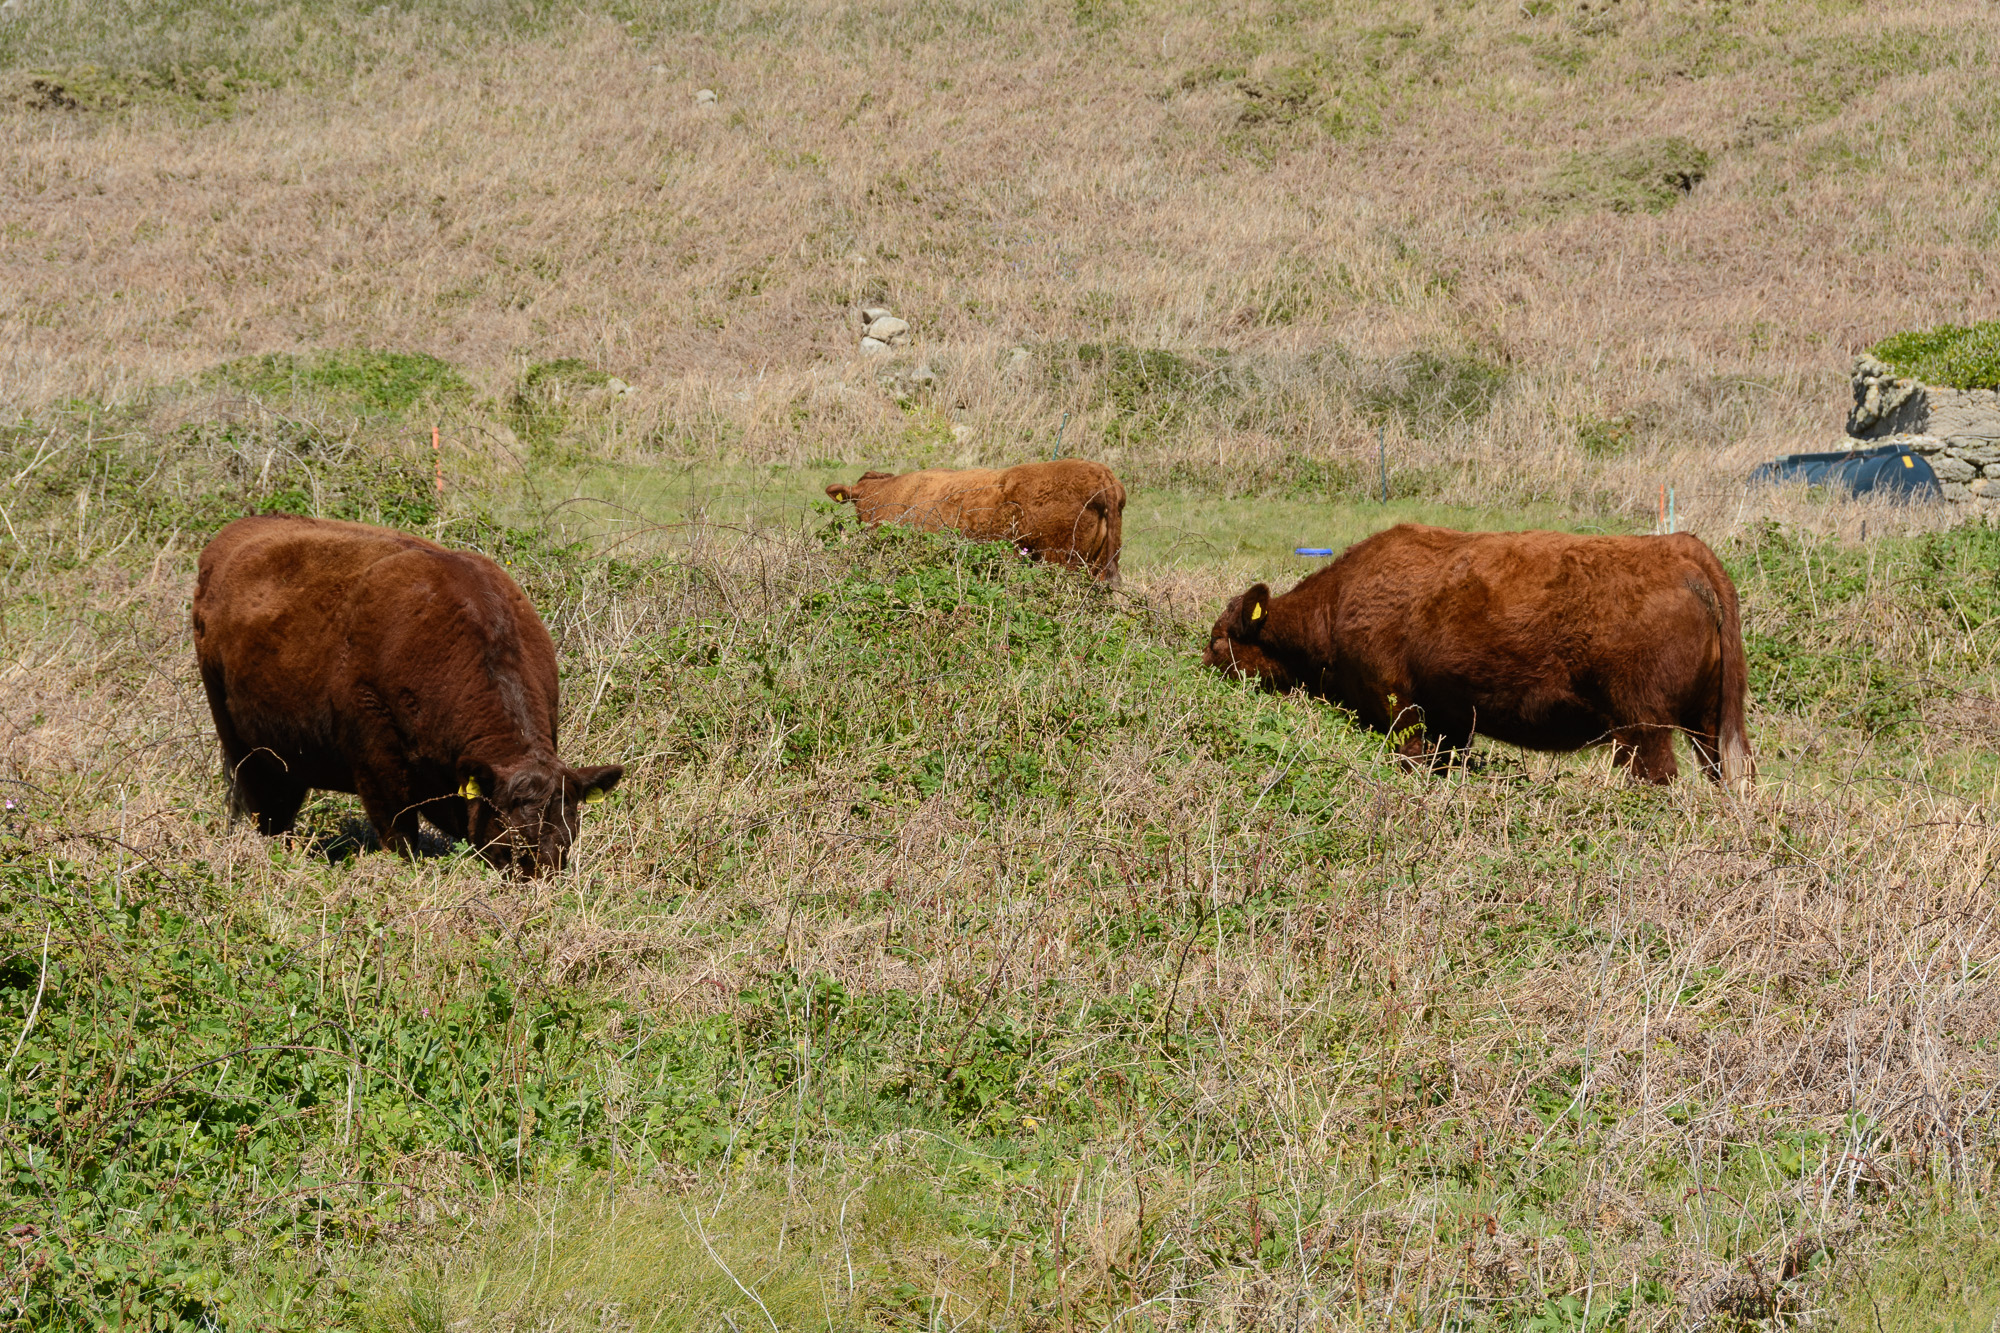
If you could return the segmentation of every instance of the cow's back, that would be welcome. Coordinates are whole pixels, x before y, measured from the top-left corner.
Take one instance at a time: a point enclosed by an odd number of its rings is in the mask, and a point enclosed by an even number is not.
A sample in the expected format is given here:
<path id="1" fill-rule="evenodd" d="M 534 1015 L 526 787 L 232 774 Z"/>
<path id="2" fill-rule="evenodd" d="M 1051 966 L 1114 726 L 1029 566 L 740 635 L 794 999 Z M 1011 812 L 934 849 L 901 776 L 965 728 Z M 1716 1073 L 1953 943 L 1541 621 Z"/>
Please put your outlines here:
<path id="1" fill-rule="evenodd" d="M 357 689 L 379 698 L 415 751 L 444 753 L 484 738 L 554 761 L 558 702 L 558 673 L 553 640 L 521 590 L 489 558 L 475 553 L 432 548 L 394 552 L 369 566 L 357 582 L 352 599 L 357 611 L 349 617 L 349 667 Z"/>
<path id="2" fill-rule="evenodd" d="M 257 516 L 231 523 L 203 550 L 193 608 L 194 645 L 211 701 L 241 751 L 267 750 L 315 786 L 351 791 L 355 733 L 373 717 L 385 717 L 418 750 L 449 746 L 469 729 L 519 736 L 535 751 L 552 748 L 556 689 L 554 653 L 546 631 L 510 578 L 483 556 L 448 550 L 419 537 L 369 525 L 282 516 Z"/>
<path id="3" fill-rule="evenodd" d="M 352 592 L 372 565 L 412 550 L 442 550 L 418 537 L 364 525 L 286 516 L 257 516 L 230 523 L 203 549 L 193 607 L 194 638 L 200 662 L 244 676 L 244 686 L 260 685 L 295 698 L 321 698 L 331 690 L 343 655 Z"/>
<path id="4" fill-rule="evenodd" d="M 1006 539 L 1018 516 L 1005 502 L 1002 471 L 990 469 L 927 469 L 886 478 L 855 498 L 858 516 L 866 523 L 898 522 L 932 530 L 955 529 L 978 539 Z"/>

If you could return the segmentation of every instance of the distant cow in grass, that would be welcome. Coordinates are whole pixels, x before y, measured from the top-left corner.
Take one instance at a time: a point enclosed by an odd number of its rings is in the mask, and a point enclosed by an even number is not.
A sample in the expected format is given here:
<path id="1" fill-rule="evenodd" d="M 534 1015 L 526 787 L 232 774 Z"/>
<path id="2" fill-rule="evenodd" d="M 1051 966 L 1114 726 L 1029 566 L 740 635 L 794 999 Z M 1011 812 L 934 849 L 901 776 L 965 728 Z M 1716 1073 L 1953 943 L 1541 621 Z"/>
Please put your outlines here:
<path id="1" fill-rule="evenodd" d="M 928 529 L 955 529 L 972 538 L 1008 541 L 1030 556 L 1088 570 L 1095 579 L 1118 585 L 1125 489 L 1106 466 L 1081 459 L 1024 464 L 1002 470 L 926 470 L 895 475 L 870 470 L 854 483 L 829 485 L 826 493 L 837 502 L 853 501 L 863 523 L 902 522 Z"/>
<path id="2" fill-rule="evenodd" d="M 192 620 L 198 662 L 220 740 L 234 810 L 253 815 L 267 836 L 290 831 L 309 788 L 356 793 L 384 846 L 410 855 L 418 843 L 420 815 L 453 838 L 468 839 L 492 865 L 530 875 L 561 868 L 576 832 L 581 804 L 603 798 L 623 776 L 620 765 L 575 769 L 556 757 L 557 671 L 553 642 L 524 594 L 494 560 L 381 527 L 287 516 L 258 516 L 230 523 L 209 543 L 200 557 Z"/>
<path id="3" fill-rule="evenodd" d="M 1364 541 L 1275 599 L 1261 582 L 1230 602 L 1213 629 L 1204 664 L 1281 689 L 1299 688 L 1353 710 L 1366 726 L 1399 737 L 1404 755 L 1442 758 L 1467 746 L 1476 733 L 1535 750 L 1570 751 L 1606 741 L 1637 780 L 1665 783 L 1676 774 L 1673 736 L 1685 732 L 1709 777 L 1738 788 L 1755 774 L 1744 723 L 1746 671 L 1735 588 L 1713 553 L 1694 536 L 1588 537 L 1549 532 L 1467 533 L 1406 523 Z"/>

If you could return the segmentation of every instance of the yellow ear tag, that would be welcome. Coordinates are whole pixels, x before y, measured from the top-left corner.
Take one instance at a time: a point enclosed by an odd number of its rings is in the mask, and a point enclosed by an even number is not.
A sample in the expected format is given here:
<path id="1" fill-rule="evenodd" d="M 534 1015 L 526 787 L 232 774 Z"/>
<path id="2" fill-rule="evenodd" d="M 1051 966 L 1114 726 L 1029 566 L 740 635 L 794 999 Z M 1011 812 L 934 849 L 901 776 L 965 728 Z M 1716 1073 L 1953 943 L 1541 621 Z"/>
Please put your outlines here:
<path id="1" fill-rule="evenodd" d="M 1254 621 L 1262 618 L 1264 611 L 1262 604 L 1253 604 L 1250 619 Z"/>
<path id="2" fill-rule="evenodd" d="M 476 799 L 482 795 L 482 791 L 475 777 L 468 777 L 459 792 L 460 796 L 467 800 Z"/>
<path id="3" fill-rule="evenodd" d="M 607 799 L 607 794 L 602 788 L 591 788 L 584 797 L 584 803 L 589 804 L 599 803 Z"/>

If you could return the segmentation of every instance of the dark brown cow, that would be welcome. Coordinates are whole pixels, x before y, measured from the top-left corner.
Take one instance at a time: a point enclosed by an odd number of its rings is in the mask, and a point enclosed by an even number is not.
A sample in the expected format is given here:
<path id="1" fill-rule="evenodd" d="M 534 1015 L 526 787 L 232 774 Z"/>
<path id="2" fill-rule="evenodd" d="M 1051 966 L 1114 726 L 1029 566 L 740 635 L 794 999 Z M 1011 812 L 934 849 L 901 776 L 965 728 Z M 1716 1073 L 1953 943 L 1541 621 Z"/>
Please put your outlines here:
<path id="1" fill-rule="evenodd" d="M 383 845 L 409 855 L 416 849 L 420 814 L 452 838 L 468 839 L 496 867 L 532 874 L 560 869 L 577 830 L 580 804 L 603 798 L 623 776 L 620 765 L 574 769 L 556 757 L 558 673 L 552 641 L 523 592 L 493 560 L 382 527 L 286 516 L 259 516 L 231 522 L 202 551 L 193 608 L 193 630 L 199 666 L 219 735 L 234 810 L 253 815 L 267 836 L 290 831 L 309 787 L 357 794 Z"/>
<path id="2" fill-rule="evenodd" d="M 1022 464 L 1008 469 L 927 470 L 895 475 L 870 470 L 852 485 L 828 485 L 826 493 L 837 502 L 853 501 L 863 523 L 901 522 L 932 530 L 950 528 L 976 539 L 1009 541 L 1025 554 L 1088 570 L 1094 578 L 1118 586 L 1125 490 L 1105 465 L 1078 459 Z"/>
<path id="3" fill-rule="evenodd" d="M 1535 750 L 1570 751 L 1606 741 L 1637 780 L 1665 783 L 1677 773 L 1672 737 L 1685 732 L 1710 777 L 1738 788 L 1755 774 L 1744 724 L 1746 671 L 1735 588 L 1713 553 L 1694 536 L 1586 537 L 1551 532 L 1469 533 L 1405 524 L 1371 537 L 1275 599 L 1261 582 L 1230 602 L 1213 630 L 1203 663 L 1280 689 L 1298 688 L 1351 709 L 1368 727 L 1400 737 L 1405 755 L 1441 758 L 1468 745 L 1476 733 Z"/>

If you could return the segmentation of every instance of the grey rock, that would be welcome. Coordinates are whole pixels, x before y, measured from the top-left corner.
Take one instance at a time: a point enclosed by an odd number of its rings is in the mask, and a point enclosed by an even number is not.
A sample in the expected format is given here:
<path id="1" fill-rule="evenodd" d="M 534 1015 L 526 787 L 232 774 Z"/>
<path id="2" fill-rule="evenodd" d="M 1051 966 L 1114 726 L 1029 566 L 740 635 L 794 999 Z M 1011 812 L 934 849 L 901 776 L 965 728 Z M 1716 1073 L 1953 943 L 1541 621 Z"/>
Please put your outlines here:
<path id="1" fill-rule="evenodd" d="M 890 348 L 886 342 L 871 336 L 864 336 L 860 341 L 860 350 L 867 354 L 878 354 L 887 352 Z"/>
<path id="2" fill-rule="evenodd" d="M 1968 488 L 1970 492 L 1974 497 L 1984 500 L 1991 500 L 2000 499 L 2000 480 L 1982 479 L 1970 484 Z"/>
<path id="3" fill-rule="evenodd" d="M 2000 478 L 2000 463 L 1992 463 L 1984 466 L 1983 470 L 1983 475 L 1989 478 Z"/>
<path id="4" fill-rule="evenodd" d="M 1930 433 L 1950 437 L 1972 437 L 1990 444 L 2000 443 L 2000 394 L 1986 390 L 1959 390 L 1925 387 L 1926 405 L 1925 429 Z"/>
<path id="5" fill-rule="evenodd" d="M 1003 375 L 1013 376 L 1026 372 L 1032 364 L 1033 357 L 1027 348 L 1017 345 L 1009 350 L 1005 356 L 1001 368 Z"/>
<path id="6" fill-rule="evenodd" d="M 1972 497 L 1969 489 L 1964 483 L 1950 482 L 1945 482 L 1940 485 L 1945 500 L 1958 503 L 1968 502 Z"/>
<path id="7" fill-rule="evenodd" d="M 861 314 L 864 327 L 871 324 L 880 319 L 889 317 L 892 312 L 885 307 L 874 306 L 862 308 Z M 859 256 L 855 257 L 859 262 Z"/>
<path id="8" fill-rule="evenodd" d="M 705 106 L 715 104 L 718 99 L 717 93 L 710 89 L 700 89 L 695 95 L 695 101 L 698 106 Z"/>
<path id="9" fill-rule="evenodd" d="M 908 336 L 909 326 L 907 322 L 892 315 L 884 314 L 868 322 L 866 329 L 868 336 L 887 342 L 892 342 Z"/>
<path id="10" fill-rule="evenodd" d="M 898 399 L 914 398 L 920 391 L 933 390 L 940 380 L 940 372 L 929 360 L 912 363 L 899 359 L 879 368 L 876 378 L 879 385 Z"/>
<path id="11" fill-rule="evenodd" d="M 2000 440 L 1983 439 L 1975 436 L 1957 435 L 1947 440 L 1945 452 L 1980 467 L 2000 461 Z"/>
<path id="12" fill-rule="evenodd" d="M 1848 421 L 1848 434 L 1863 438 L 1873 438 L 1916 428 L 1924 418 L 1927 404 L 1923 399 L 1922 386 L 1915 381 L 1897 377 L 1884 363 L 1863 354 L 1855 359 L 1852 379 L 1854 402 Z"/>
<path id="13" fill-rule="evenodd" d="M 1980 474 L 1980 470 L 1965 460 L 1947 455 L 1937 455 L 1929 461 L 1940 482 L 1949 483 L 1968 483 Z"/>

